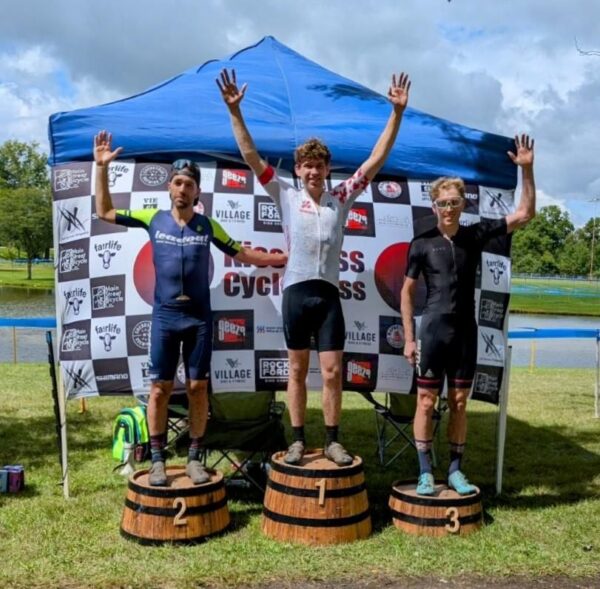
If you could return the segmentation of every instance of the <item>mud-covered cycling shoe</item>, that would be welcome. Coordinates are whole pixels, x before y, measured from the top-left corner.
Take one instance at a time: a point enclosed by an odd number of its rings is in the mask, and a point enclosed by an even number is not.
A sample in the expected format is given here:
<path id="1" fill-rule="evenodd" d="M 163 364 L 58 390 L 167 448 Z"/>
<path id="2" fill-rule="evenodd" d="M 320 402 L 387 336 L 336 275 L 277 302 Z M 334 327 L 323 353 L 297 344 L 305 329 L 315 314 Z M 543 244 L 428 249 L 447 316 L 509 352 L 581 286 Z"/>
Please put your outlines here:
<path id="1" fill-rule="evenodd" d="M 345 449 L 339 442 L 331 442 L 325 447 L 324 453 L 325 457 L 334 462 L 338 466 L 347 466 L 353 463 L 353 458 Z"/>
<path id="2" fill-rule="evenodd" d="M 210 475 L 202 463 L 198 460 L 190 460 L 186 466 L 186 472 L 187 476 L 191 479 L 193 483 L 197 485 L 207 483 L 210 479 Z"/>
<path id="3" fill-rule="evenodd" d="M 152 486 L 166 486 L 168 481 L 167 480 L 166 470 L 164 461 L 157 461 L 153 462 L 149 471 L 149 484 Z"/>
<path id="4" fill-rule="evenodd" d="M 289 446 L 286 454 L 284 457 L 284 463 L 292 465 L 297 465 L 301 462 L 305 452 L 305 443 L 300 440 L 296 440 Z"/>

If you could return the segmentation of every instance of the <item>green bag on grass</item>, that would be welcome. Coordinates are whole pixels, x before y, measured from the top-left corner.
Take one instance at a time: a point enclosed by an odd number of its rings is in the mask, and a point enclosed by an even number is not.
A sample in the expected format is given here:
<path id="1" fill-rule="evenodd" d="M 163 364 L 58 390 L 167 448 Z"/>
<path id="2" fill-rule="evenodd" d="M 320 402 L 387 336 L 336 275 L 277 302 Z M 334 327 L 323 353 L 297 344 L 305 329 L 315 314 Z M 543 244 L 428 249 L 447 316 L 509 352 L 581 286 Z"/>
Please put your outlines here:
<path id="1" fill-rule="evenodd" d="M 140 406 L 132 408 L 123 408 L 114 420 L 113 433 L 112 454 L 114 459 L 123 462 L 127 459 L 127 451 L 134 451 L 135 460 L 139 462 L 143 461 L 147 456 L 149 452 L 149 436 L 146 417 L 146 413 L 143 407 Z"/>

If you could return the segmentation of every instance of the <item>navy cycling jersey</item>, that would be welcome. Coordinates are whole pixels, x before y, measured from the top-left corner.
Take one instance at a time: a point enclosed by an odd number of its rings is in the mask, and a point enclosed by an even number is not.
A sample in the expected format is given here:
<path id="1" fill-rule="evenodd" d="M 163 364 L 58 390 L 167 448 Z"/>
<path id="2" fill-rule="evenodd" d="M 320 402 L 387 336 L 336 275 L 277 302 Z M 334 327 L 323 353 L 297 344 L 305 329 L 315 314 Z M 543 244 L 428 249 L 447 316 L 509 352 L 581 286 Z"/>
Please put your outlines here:
<path id="1" fill-rule="evenodd" d="M 474 316 L 474 300 L 476 269 L 481 257 L 481 253 L 486 242 L 494 237 L 506 234 L 507 229 L 506 220 L 502 219 L 484 220 L 469 226 L 460 226 L 456 234 L 450 239 L 443 237 L 437 226 L 412 240 L 409 250 L 406 275 L 416 280 L 422 272 L 426 283 L 427 291 L 426 304 L 423 313 L 456 313 Z"/>
<path id="2" fill-rule="evenodd" d="M 210 261 L 209 248 L 211 242 L 227 255 L 234 256 L 241 250 L 241 246 L 228 236 L 220 224 L 208 217 L 196 213 L 188 223 L 182 226 L 177 223 L 169 210 L 145 209 L 141 210 L 117 210 L 115 222 L 120 225 L 143 228 L 148 231 L 153 251 L 153 261 L 156 275 L 154 299 L 155 306 L 184 306 L 194 308 L 198 314 L 210 313 L 209 266 Z"/>

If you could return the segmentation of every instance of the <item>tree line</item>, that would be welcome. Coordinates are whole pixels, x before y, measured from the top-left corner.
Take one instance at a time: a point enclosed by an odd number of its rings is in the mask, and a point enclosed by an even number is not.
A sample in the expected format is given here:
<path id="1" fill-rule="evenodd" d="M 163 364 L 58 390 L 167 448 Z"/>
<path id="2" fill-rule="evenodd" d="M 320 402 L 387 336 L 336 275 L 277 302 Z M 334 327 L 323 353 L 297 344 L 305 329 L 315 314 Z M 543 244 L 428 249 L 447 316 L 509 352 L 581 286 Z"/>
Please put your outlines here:
<path id="1" fill-rule="evenodd" d="M 40 152 L 35 142 L 26 143 L 10 139 L 0 146 L 0 246 L 8 246 L 14 255 L 27 258 L 28 279 L 31 279 L 31 266 L 34 259 L 48 256 L 52 243 L 52 200 L 46 154 Z M 523 229 L 514 235 L 512 248 L 513 272 L 552 275 L 591 276 L 600 279 L 600 217 L 592 218 L 581 228 L 575 229 L 567 213 L 555 205 L 540 208 L 534 219 Z"/>

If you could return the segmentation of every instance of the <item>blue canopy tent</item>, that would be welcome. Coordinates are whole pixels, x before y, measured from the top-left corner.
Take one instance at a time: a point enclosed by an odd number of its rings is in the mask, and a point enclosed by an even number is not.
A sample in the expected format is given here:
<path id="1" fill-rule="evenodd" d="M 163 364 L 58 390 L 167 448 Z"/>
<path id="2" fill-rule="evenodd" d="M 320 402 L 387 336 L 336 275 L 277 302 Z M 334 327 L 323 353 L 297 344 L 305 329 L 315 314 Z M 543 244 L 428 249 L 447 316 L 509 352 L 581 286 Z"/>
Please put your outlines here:
<path id="1" fill-rule="evenodd" d="M 215 83 L 222 68 L 235 68 L 239 83 L 248 83 L 249 88 L 243 104 L 244 115 L 259 152 L 273 163 L 292 169 L 294 148 L 310 137 L 319 137 L 331 148 L 333 169 L 340 172 L 353 172 L 369 155 L 389 116 L 391 106 L 385 97 L 349 79 L 328 70 L 302 56 L 271 37 L 266 37 L 256 44 L 221 60 L 211 60 L 136 95 L 108 104 L 51 115 L 49 123 L 50 165 L 93 161 L 92 139 L 102 128 L 112 132 L 115 146 L 123 147 L 122 159 L 144 161 L 169 162 L 183 156 L 198 160 L 240 160 L 239 151 L 231 132 L 228 113 Z M 381 173 L 425 180 L 443 176 L 460 176 L 469 184 L 512 190 L 516 186 L 517 170 L 505 153 L 513 147 L 513 139 L 465 127 L 408 107 L 404 115 L 401 132 Z"/>
<path id="2" fill-rule="evenodd" d="M 171 161 L 179 157 L 192 157 L 200 160 L 239 157 L 239 152 L 229 128 L 228 114 L 215 83 L 221 68 L 235 68 L 239 82 L 248 82 L 249 88 L 243 105 L 245 117 L 261 155 L 290 168 L 294 148 L 308 137 L 316 136 L 325 141 L 332 151 L 334 168 L 341 171 L 353 171 L 367 158 L 387 119 L 390 109 L 387 99 L 376 92 L 326 69 L 302 56 L 271 37 L 265 37 L 258 43 L 221 60 L 212 60 L 172 78 L 137 95 L 104 105 L 52 115 L 49 122 L 50 165 L 92 159 L 92 138 L 101 128 L 113 132 L 115 144 L 124 147 L 123 158 L 163 161 Z M 505 153 L 514 146 L 511 139 L 469 128 L 408 108 L 404 116 L 401 133 L 382 172 L 427 179 L 443 175 L 458 176 L 471 183 L 510 189 L 516 186 L 516 169 Z"/>

